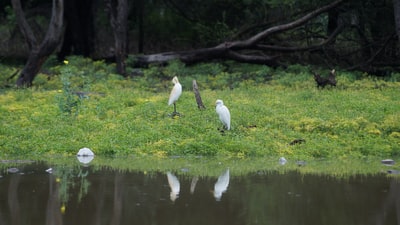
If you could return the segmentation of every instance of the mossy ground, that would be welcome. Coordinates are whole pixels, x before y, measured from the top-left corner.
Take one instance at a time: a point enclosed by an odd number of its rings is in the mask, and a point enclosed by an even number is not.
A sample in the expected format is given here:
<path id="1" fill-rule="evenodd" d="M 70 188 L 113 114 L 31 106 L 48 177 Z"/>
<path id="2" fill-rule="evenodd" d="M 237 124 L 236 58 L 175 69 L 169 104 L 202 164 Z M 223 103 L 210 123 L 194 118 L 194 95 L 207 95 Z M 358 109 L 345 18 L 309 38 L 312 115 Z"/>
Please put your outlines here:
<path id="1" fill-rule="evenodd" d="M 307 67 L 295 65 L 285 69 L 272 69 L 265 66 L 239 65 L 232 63 L 211 63 L 188 67 L 176 62 L 164 68 L 154 66 L 142 71 L 140 75 L 127 79 L 114 74 L 113 65 L 108 65 L 104 62 L 72 57 L 65 66 L 51 61 L 45 67 L 52 75 L 39 74 L 32 88 L 26 89 L 4 88 L 0 90 L 0 154 L 4 156 L 26 155 L 31 156 L 73 155 L 82 147 L 90 147 L 97 155 L 112 156 L 142 155 L 160 156 L 226 156 L 243 158 L 250 157 L 283 156 L 287 158 L 339 158 L 375 156 L 384 157 L 394 157 L 400 154 L 400 91 L 399 74 L 394 74 L 389 78 L 384 79 L 372 78 L 366 74 L 337 71 L 338 86 L 318 89 Z M 217 129 L 222 127 L 214 108 L 215 99 L 222 99 L 231 112 L 233 130 L 222 133 Z M 173 76 L 178 76 L 183 87 L 183 93 L 176 106 L 182 116 L 173 118 L 168 115 L 173 111 L 173 106 L 166 106 L 172 85 L 171 80 Z M 192 89 L 192 79 L 197 80 L 206 110 L 198 110 Z M 15 68 L 2 65 L 1 80 L 3 84 Z M 304 139 L 301 144 L 289 145 L 295 139 Z M 75 91 L 84 92 L 80 99 Z"/>

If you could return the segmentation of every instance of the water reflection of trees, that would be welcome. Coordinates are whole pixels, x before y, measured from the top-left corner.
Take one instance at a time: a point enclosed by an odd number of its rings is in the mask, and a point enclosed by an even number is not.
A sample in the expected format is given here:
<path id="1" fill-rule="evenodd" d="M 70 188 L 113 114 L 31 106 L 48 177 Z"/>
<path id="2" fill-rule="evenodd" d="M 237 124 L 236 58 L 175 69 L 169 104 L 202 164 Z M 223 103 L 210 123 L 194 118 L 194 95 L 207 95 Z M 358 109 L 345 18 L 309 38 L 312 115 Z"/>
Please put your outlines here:
<path id="1" fill-rule="evenodd" d="M 314 175 L 302 175 L 293 171 L 284 175 L 275 173 L 260 176 L 254 175 L 245 179 L 252 188 L 246 190 L 251 191 L 242 193 L 242 202 L 246 202 L 244 214 L 246 214 L 246 224 L 297 224 L 301 225 L 314 224 L 358 224 L 367 225 L 400 224 L 400 186 L 397 180 L 392 180 L 382 175 L 370 176 L 359 175 L 344 179 Z"/>
<path id="2" fill-rule="evenodd" d="M 388 193 L 386 197 L 382 203 L 382 207 L 381 207 L 376 211 L 375 216 L 375 224 L 378 225 L 388 224 L 388 219 L 390 216 L 396 218 L 396 224 L 400 225 L 400 180 L 396 179 L 392 179 L 390 182 L 390 186 L 388 188 Z"/>
<path id="3" fill-rule="evenodd" d="M 49 193 L 46 210 L 46 220 L 45 224 L 48 225 L 55 225 L 53 224 L 61 225 L 63 224 L 62 217 L 62 210 L 60 198 L 59 193 L 60 195 L 60 185 L 56 178 L 53 176 L 48 176 L 49 182 Z"/>
<path id="4" fill-rule="evenodd" d="M 382 176 L 370 177 L 355 176 L 347 179 L 326 178 L 316 175 L 307 175 L 291 172 L 284 174 L 277 173 L 255 174 L 230 179 L 228 189 L 223 195 L 221 201 L 216 201 L 213 194 L 216 182 L 228 174 L 225 170 L 220 177 L 195 177 L 179 173 L 174 173 L 180 184 L 179 197 L 173 203 L 170 199 L 171 189 L 165 172 L 146 173 L 139 171 L 122 171 L 78 166 L 74 167 L 54 167 L 52 175 L 45 172 L 46 166 L 32 172 L 28 169 L 21 169 L 21 174 L 6 174 L 0 180 L 0 224 L 12 225 L 33 224 L 115 225 L 136 224 L 254 224 L 350 224 L 399 224 L 400 206 L 400 185 L 398 180 Z"/>
<path id="5" fill-rule="evenodd" d="M 33 172 L 28 166 L 20 166 L 24 168 L 21 173 L 10 174 L 6 174 L 2 179 L 0 187 L 1 198 L 0 217 L 0 224 L 20 225 L 23 224 L 55 224 L 62 225 L 61 203 L 59 194 L 60 186 L 55 177 L 53 176 L 43 176 L 44 170 L 43 168 L 42 175 L 36 174 L 37 171 Z M 6 192 L 4 189 L 7 187 Z"/>
<path id="6" fill-rule="evenodd" d="M 0 202 L 0 224 L 20 225 L 21 224 L 55 224 L 59 225 L 63 224 L 63 213 L 65 212 L 70 196 L 78 193 L 79 200 L 88 192 L 89 183 L 86 177 L 88 173 L 83 172 L 79 166 L 73 167 L 56 167 L 48 170 L 44 164 L 40 164 L 27 165 L 21 164 L 19 172 L 5 174 L 1 179 L 0 192 L 0 199 L 5 200 Z M 72 189 L 78 187 L 81 189 L 77 192 L 73 192 Z"/>

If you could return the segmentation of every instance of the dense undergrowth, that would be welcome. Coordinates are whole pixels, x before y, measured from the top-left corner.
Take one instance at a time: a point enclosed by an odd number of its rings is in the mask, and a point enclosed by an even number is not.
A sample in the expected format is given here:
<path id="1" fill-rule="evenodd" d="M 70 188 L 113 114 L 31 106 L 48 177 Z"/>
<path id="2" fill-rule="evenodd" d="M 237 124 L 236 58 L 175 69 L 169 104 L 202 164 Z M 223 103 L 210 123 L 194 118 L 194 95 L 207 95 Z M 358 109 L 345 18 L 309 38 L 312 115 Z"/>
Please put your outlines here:
<path id="1" fill-rule="evenodd" d="M 297 65 L 284 69 L 273 69 L 265 66 L 236 64 L 232 62 L 208 63 L 187 67 L 177 61 L 166 67 L 152 66 L 144 70 L 128 69 L 134 75 L 127 79 L 115 74 L 113 65 L 78 57 L 71 57 L 63 65 L 50 58 L 30 89 L 17 89 L 5 87 L 15 81 L 6 79 L 17 69 L 12 66 L 0 65 L 0 154 L 4 156 L 27 155 L 31 156 L 66 155 L 75 154 L 81 147 L 89 147 L 98 155 L 124 156 L 129 155 L 173 156 L 200 155 L 204 156 L 259 157 L 273 156 L 297 159 L 310 158 L 340 158 L 373 156 L 394 157 L 400 154 L 400 74 L 393 74 L 389 77 L 379 78 L 356 72 L 337 71 L 338 87 L 317 88 L 309 67 Z M 173 76 L 178 76 L 183 87 L 183 93 L 177 104 L 177 109 L 183 116 L 174 118 L 168 117 L 174 107 L 166 105 L 172 85 L 171 80 Z M 232 119 L 232 130 L 222 133 L 217 129 L 222 126 L 214 110 L 215 99 L 222 99 L 231 111 Z M 198 110 L 192 90 L 192 79 L 197 80 L 206 110 Z M 328 74 L 328 69 L 312 68 L 324 74 Z M 294 140 L 305 140 L 291 146 Z"/>

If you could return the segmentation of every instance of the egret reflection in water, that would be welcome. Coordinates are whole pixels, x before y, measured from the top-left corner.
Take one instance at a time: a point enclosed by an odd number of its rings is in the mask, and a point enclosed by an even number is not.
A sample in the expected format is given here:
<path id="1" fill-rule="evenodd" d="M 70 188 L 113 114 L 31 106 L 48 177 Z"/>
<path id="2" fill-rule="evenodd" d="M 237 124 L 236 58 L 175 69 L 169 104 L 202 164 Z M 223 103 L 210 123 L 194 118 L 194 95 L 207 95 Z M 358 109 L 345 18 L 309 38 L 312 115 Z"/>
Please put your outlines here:
<path id="1" fill-rule="evenodd" d="M 199 179 L 198 176 L 196 176 L 192 178 L 190 189 L 190 193 L 193 194 L 197 183 Z"/>
<path id="2" fill-rule="evenodd" d="M 222 195 L 227 189 L 229 185 L 229 181 L 230 177 L 229 173 L 229 169 L 227 169 L 224 173 L 219 176 L 217 181 L 214 186 L 214 191 L 213 193 L 216 200 L 219 201 L 221 200 Z"/>
<path id="3" fill-rule="evenodd" d="M 179 197 L 180 187 L 180 183 L 176 176 L 169 172 L 167 172 L 167 176 L 169 185 L 171 189 L 170 196 L 171 201 L 173 201 L 173 202 Z"/>

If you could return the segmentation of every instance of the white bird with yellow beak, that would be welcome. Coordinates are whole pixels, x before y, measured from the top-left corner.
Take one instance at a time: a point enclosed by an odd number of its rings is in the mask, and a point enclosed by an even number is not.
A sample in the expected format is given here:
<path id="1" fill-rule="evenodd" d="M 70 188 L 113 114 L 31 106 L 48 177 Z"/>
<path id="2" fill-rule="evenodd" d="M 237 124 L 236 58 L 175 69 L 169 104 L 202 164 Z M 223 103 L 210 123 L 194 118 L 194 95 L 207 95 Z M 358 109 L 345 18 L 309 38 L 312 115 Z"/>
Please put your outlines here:
<path id="1" fill-rule="evenodd" d="M 218 99 L 217 101 L 216 99 L 216 111 L 219 116 L 220 121 L 223 123 L 224 127 L 226 130 L 230 130 L 230 125 L 231 119 L 229 110 L 224 104 L 222 100 Z"/>
<path id="2" fill-rule="evenodd" d="M 179 115 L 179 114 L 176 110 L 176 101 L 178 100 L 182 93 L 182 87 L 180 83 L 179 82 L 178 78 L 175 76 L 172 80 L 172 84 L 173 82 L 174 86 L 170 94 L 169 101 L 168 100 L 168 105 L 174 104 L 174 113 L 173 111 L 172 116 Z"/>

